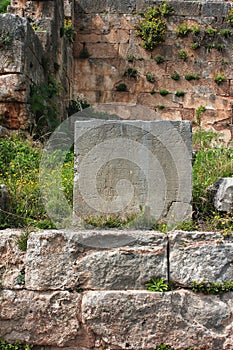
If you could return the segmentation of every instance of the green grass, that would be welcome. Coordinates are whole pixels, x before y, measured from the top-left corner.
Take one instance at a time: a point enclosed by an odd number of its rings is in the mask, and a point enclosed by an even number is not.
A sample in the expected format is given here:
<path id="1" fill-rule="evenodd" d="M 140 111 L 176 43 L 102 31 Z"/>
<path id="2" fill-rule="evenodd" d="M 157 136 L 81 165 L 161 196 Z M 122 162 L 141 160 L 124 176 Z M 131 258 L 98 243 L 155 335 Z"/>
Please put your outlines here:
<path id="1" fill-rule="evenodd" d="M 10 0 L 1 0 L 0 5 L 0 14 L 7 13 L 7 8 L 9 4 L 10 6 Z"/>

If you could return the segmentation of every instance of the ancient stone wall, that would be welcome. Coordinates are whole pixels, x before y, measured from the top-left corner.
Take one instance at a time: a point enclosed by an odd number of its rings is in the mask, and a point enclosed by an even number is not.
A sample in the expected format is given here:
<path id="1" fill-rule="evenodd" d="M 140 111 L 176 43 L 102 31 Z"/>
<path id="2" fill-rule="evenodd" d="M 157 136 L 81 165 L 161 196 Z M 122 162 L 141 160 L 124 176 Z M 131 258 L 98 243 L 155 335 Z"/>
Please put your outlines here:
<path id="1" fill-rule="evenodd" d="M 207 109 L 202 115 L 201 126 L 206 129 L 211 129 L 222 133 L 225 140 L 229 141 L 232 137 L 232 51 L 233 35 L 226 38 L 220 33 L 223 28 L 228 28 L 226 17 L 231 7 L 231 2 L 216 2 L 170 1 L 175 13 L 167 18 L 167 32 L 165 42 L 152 51 L 147 51 L 140 45 L 141 39 L 137 37 L 135 27 L 141 18 L 139 11 L 145 12 L 147 7 L 156 1 L 133 0 L 119 1 L 107 1 L 75 0 L 75 26 L 78 33 L 74 47 L 74 70 L 73 74 L 74 84 L 74 96 L 82 92 L 91 103 L 120 103 L 141 104 L 157 111 L 162 119 L 177 120 L 185 119 L 195 121 L 195 110 L 202 105 Z M 178 37 L 176 33 L 177 27 L 185 21 L 190 28 L 194 24 L 201 29 L 201 36 L 189 34 L 185 37 Z M 219 74 L 225 75 L 226 79 L 222 84 L 217 84 L 213 79 Z M 209 27 L 217 28 L 217 34 L 212 37 L 204 32 Z M 136 69 L 138 74 L 136 78 L 130 77 L 125 74 L 131 68 Z M 184 75 L 195 74 L 200 76 L 199 80 L 186 80 Z M 189 57 L 185 60 L 179 57 L 179 52 L 184 49 Z M 155 60 L 156 56 L 162 56 L 165 61 L 158 65 Z M 145 76 L 153 73 L 155 81 L 150 83 Z M 195 50 L 191 48 L 192 43 L 200 41 L 200 47 Z M 124 83 L 127 87 L 127 91 L 118 91 L 118 86 Z M 171 75 L 177 72 L 180 76 L 180 80 L 172 80 Z M 169 94 L 161 97 L 160 90 L 168 90 Z M 184 91 L 184 97 L 178 97 L 175 91 Z"/>
<path id="2" fill-rule="evenodd" d="M 22 251 L 22 232 L 11 230 L 0 231 L 0 278 L 1 282 L 0 301 L 0 337 L 10 342 L 21 341 L 51 349 L 84 350 L 118 350 L 122 349 L 141 350 L 154 350 L 158 344 L 164 343 L 173 346 L 175 350 L 195 349 L 216 350 L 233 350 L 233 315 L 232 293 L 224 293 L 220 295 L 212 295 L 196 294 L 190 290 L 191 280 L 219 282 L 232 280 L 233 241 L 232 236 L 224 237 L 217 233 L 185 232 L 177 231 L 167 234 L 150 231 L 90 231 L 68 232 L 56 230 L 36 232 L 31 232 L 28 239 L 26 252 Z M 145 285 L 153 277 L 163 277 L 174 281 L 179 288 L 169 292 L 147 292 Z"/>

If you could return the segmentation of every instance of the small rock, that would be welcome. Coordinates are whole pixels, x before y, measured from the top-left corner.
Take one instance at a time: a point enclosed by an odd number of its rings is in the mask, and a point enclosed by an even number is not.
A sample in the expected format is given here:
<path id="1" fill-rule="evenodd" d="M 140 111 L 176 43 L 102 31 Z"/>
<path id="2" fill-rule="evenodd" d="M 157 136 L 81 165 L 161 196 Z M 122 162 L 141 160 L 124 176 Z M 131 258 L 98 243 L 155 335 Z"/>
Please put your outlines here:
<path id="1" fill-rule="evenodd" d="M 209 187 L 208 191 L 211 199 L 213 201 L 215 209 L 219 211 L 228 212 L 233 211 L 233 178 L 220 178 L 213 186 Z"/>
<path id="2" fill-rule="evenodd" d="M 0 125 L 0 138 L 4 138 L 5 136 L 9 135 L 8 129 Z"/>

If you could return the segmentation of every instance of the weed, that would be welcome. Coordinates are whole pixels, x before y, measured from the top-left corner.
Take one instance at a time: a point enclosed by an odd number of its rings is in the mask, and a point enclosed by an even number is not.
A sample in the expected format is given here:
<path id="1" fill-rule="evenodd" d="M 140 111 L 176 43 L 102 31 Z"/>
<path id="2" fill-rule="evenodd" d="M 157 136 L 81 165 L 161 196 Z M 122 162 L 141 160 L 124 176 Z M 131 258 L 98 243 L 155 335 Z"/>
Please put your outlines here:
<path id="1" fill-rule="evenodd" d="M 158 65 L 159 64 L 160 64 L 164 62 L 165 61 L 164 57 L 160 56 L 156 56 L 154 59 Z"/>
<path id="2" fill-rule="evenodd" d="M 200 79 L 200 75 L 196 74 L 186 74 L 185 77 L 185 79 L 189 81 L 194 80 L 199 80 Z"/>
<path id="3" fill-rule="evenodd" d="M 175 73 L 171 75 L 171 77 L 172 79 L 177 81 L 180 80 L 180 75 L 177 73 Z"/>
<path id="4" fill-rule="evenodd" d="M 60 30 L 60 36 L 63 37 L 65 35 L 69 42 L 72 43 L 74 42 L 76 34 L 76 32 L 73 26 L 72 21 L 73 20 L 65 18 L 64 21 L 64 25 Z"/>
<path id="5" fill-rule="evenodd" d="M 4 340 L 0 340 L 0 349 L 3 350 L 29 350 L 33 349 L 33 345 L 18 343 L 20 342 L 12 343 L 7 342 Z"/>
<path id="6" fill-rule="evenodd" d="M 232 28 L 233 26 L 233 6 L 229 11 L 226 17 L 228 25 L 229 24 Z"/>
<path id="7" fill-rule="evenodd" d="M 146 74 L 146 78 L 148 82 L 153 83 L 155 82 L 155 78 L 154 74 Z"/>
<path id="8" fill-rule="evenodd" d="M 119 228 L 124 227 L 133 221 L 136 217 L 136 215 L 134 214 L 129 215 L 123 218 L 118 214 L 114 214 L 110 215 L 102 215 L 94 217 L 92 216 L 88 216 L 83 219 L 84 224 L 88 226 L 102 228 Z"/>
<path id="9" fill-rule="evenodd" d="M 208 27 L 205 31 L 205 32 L 208 36 L 213 37 L 216 35 L 217 31 L 217 29 L 210 27 Z"/>
<path id="10" fill-rule="evenodd" d="M 124 72 L 124 76 L 128 77 L 129 78 L 137 79 L 139 74 L 137 69 L 135 68 L 129 68 Z"/>
<path id="11" fill-rule="evenodd" d="M 232 34 L 231 30 L 226 28 L 220 30 L 220 35 L 226 38 L 230 37 Z"/>
<path id="12" fill-rule="evenodd" d="M 145 13 L 142 20 L 138 23 L 137 28 L 136 34 L 142 39 L 142 44 L 145 49 L 149 50 L 153 50 L 157 46 L 163 42 L 164 42 L 165 38 L 167 25 L 166 22 L 165 17 L 170 15 L 174 12 L 171 6 L 164 1 L 162 4 L 154 6 L 155 7 L 150 6 Z"/>
<path id="13" fill-rule="evenodd" d="M 188 35 L 190 31 L 190 27 L 189 29 L 187 22 L 185 20 L 184 22 L 180 24 L 180 25 L 176 30 L 176 32 L 177 36 L 182 37 L 184 37 Z"/>
<path id="14" fill-rule="evenodd" d="M 90 107 L 90 105 L 86 99 L 85 100 L 84 96 L 79 96 L 74 100 L 72 99 L 69 103 L 69 105 L 67 109 L 68 116 L 70 116 L 80 111 L 81 111 L 86 108 Z"/>
<path id="15" fill-rule="evenodd" d="M 160 110 L 162 110 L 166 107 L 163 105 L 157 105 L 157 109 Z"/>
<path id="16" fill-rule="evenodd" d="M 197 35 L 200 34 L 200 28 L 196 25 L 192 25 L 190 28 L 190 30 L 193 35 Z"/>
<path id="17" fill-rule="evenodd" d="M 153 88 L 150 92 L 151 95 L 154 95 L 156 92 Z"/>
<path id="18" fill-rule="evenodd" d="M 175 94 L 177 97 L 184 97 L 185 93 L 184 91 L 176 91 Z"/>
<path id="19" fill-rule="evenodd" d="M 16 242 L 19 249 L 25 252 L 27 251 L 27 243 L 30 232 L 30 230 L 28 229 L 26 229 L 25 232 L 21 233 L 21 235 L 17 238 Z"/>
<path id="20" fill-rule="evenodd" d="M 221 73 L 219 74 L 214 77 L 214 81 L 219 85 L 226 81 L 226 76 L 223 74 Z"/>
<path id="21" fill-rule="evenodd" d="M 169 290 L 169 286 L 164 278 L 152 278 L 150 282 L 146 284 L 147 290 L 154 292 L 165 292 Z"/>
<path id="22" fill-rule="evenodd" d="M 135 61 L 135 57 L 133 55 L 129 55 L 128 57 L 127 55 L 127 61 L 133 63 Z"/>
<path id="23" fill-rule="evenodd" d="M 192 136 L 193 149 L 198 150 L 205 148 L 211 148 L 212 146 L 217 144 L 219 138 L 219 134 L 215 132 L 210 130 L 208 131 L 202 130 L 199 126 L 199 129 L 194 132 Z"/>
<path id="24" fill-rule="evenodd" d="M 206 107 L 201 105 L 202 106 L 199 106 L 196 110 L 196 120 L 199 127 L 201 127 L 201 115 L 206 111 Z"/>
<path id="25" fill-rule="evenodd" d="M 187 51 L 183 49 L 179 51 L 178 54 L 179 58 L 184 59 L 182 60 L 186 61 L 188 57 Z"/>
<path id="26" fill-rule="evenodd" d="M 0 7 L 0 14 L 6 13 L 7 12 L 7 8 L 11 3 L 11 1 L 9 0 L 1 0 Z"/>
<path id="27" fill-rule="evenodd" d="M 165 344 L 166 343 L 161 343 L 163 344 L 157 345 L 155 350 L 176 350 L 174 348 L 170 346 Z"/>
<path id="28" fill-rule="evenodd" d="M 196 42 L 193 42 L 190 47 L 191 49 L 195 50 L 199 48 L 200 48 L 201 44 L 200 46 L 200 43 Z"/>
<path id="29" fill-rule="evenodd" d="M 191 284 L 191 288 L 193 292 L 197 293 L 212 294 L 217 295 L 228 292 L 233 291 L 233 281 L 213 282 L 207 282 L 204 280 L 200 282 L 192 281 Z"/>
<path id="30" fill-rule="evenodd" d="M 216 43 L 218 44 L 214 44 L 213 48 L 214 48 L 221 52 L 225 49 L 225 45 L 224 44 Z"/>
<path id="31" fill-rule="evenodd" d="M 25 271 L 23 268 L 20 272 L 20 273 L 17 278 L 16 283 L 21 286 L 23 286 L 25 283 Z"/>
<path id="32" fill-rule="evenodd" d="M 124 83 L 120 83 L 120 84 L 116 86 L 116 91 L 121 92 L 127 92 L 128 90 L 128 88 L 126 84 Z"/>
<path id="33" fill-rule="evenodd" d="M 169 94 L 169 91 L 165 89 L 160 90 L 159 92 L 161 96 L 165 96 Z"/>

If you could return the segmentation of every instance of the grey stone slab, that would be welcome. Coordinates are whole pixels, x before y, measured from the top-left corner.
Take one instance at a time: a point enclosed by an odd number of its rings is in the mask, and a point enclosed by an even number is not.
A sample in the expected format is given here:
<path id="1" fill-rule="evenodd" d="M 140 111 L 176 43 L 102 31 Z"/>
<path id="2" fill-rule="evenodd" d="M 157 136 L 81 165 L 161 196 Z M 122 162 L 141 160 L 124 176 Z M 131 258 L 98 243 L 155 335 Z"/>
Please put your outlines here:
<path id="1" fill-rule="evenodd" d="M 76 337 L 80 328 L 78 317 L 80 312 L 81 296 L 77 293 L 70 293 L 66 291 L 59 291 L 40 293 L 25 290 L 19 291 L 5 290 L 0 293 L 0 338 L 12 342 L 18 342 L 41 345 L 51 345 L 64 346 Z"/>
<path id="2" fill-rule="evenodd" d="M 229 281 L 233 280 L 233 237 L 231 236 L 225 239 L 221 234 L 209 232 L 210 233 L 192 232 L 187 232 L 177 231 L 169 235 L 170 253 L 170 279 L 186 287 L 190 287 L 191 282 L 194 281 L 200 282 L 203 280 L 214 282 L 221 281 Z"/>
<path id="3" fill-rule="evenodd" d="M 75 125 L 75 169 L 74 192 L 74 219 L 75 223 L 85 222 L 88 218 L 102 216 L 106 217 L 117 216 L 121 219 L 134 218 L 136 228 L 138 218 L 144 215 L 149 223 L 162 219 L 172 222 L 178 222 L 186 220 L 191 217 L 191 196 L 192 188 L 191 183 L 192 171 L 191 162 L 192 156 L 190 123 L 185 121 L 141 121 L 92 120 L 88 121 L 78 121 Z"/>
<path id="4" fill-rule="evenodd" d="M 202 6 L 202 10 L 201 15 L 204 17 L 215 17 L 218 19 L 222 19 L 221 17 L 225 17 L 231 8 L 231 4 L 230 3 L 222 2 L 204 2 Z"/>
<path id="5" fill-rule="evenodd" d="M 87 289 L 99 290 L 106 289 L 114 290 L 135 289 L 145 289 L 145 285 L 153 276 L 167 277 L 167 239 L 165 234 L 148 231 L 94 231 L 65 232 L 53 230 L 30 234 L 25 265 L 25 288 L 32 290 L 48 290 L 65 289 L 70 288 L 74 290 Z"/>
<path id="6" fill-rule="evenodd" d="M 225 297 L 197 295 L 189 291 L 183 290 L 165 293 L 151 293 L 143 291 L 88 292 L 84 293 L 82 304 L 82 313 L 83 321 L 95 335 L 97 343 L 108 349 L 114 349 L 149 350 L 154 349 L 162 343 L 172 346 L 175 349 L 185 350 L 189 348 L 213 350 L 225 349 L 230 349 L 233 347 L 232 326 L 232 293 L 228 293 Z"/>
<path id="7" fill-rule="evenodd" d="M 208 189 L 211 198 L 214 204 L 215 209 L 219 211 L 228 212 L 233 212 L 233 178 L 220 178 L 214 185 L 209 188 Z"/>
<path id="8" fill-rule="evenodd" d="M 100 13 L 107 13 L 105 12 L 112 13 L 116 12 L 119 13 L 127 13 L 125 14 L 131 13 L 136 10 L 136 0 L 108 0 L 94 1 L 94 2 L 90 0 L 76 0 L 76 4 L 81 11 L 85 13 L 94 13 L 92 14 Z"/>

